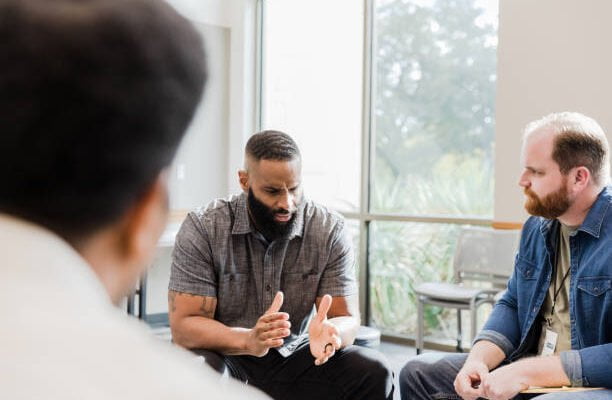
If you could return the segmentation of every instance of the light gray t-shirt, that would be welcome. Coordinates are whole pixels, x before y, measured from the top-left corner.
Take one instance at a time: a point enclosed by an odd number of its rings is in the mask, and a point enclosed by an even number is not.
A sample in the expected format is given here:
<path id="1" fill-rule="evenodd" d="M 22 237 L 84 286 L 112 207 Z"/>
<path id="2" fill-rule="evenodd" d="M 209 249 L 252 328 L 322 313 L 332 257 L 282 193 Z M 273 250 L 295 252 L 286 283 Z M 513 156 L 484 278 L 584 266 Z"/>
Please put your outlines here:
<path id="1" fill-rule="evenodd" d="M 353 249 L 342 216 L 308 200 L 304 200 L 298 209 L 294 226 L 288 236 L 268 243 L 251 225 L 247 209 L 247 197 L 244 193 L 227 199 L 215 200 L 207 206 L 189 213 L 177 236 L 173 253 L 169 289 L 174 291 L 218 298 L 215 319 L 230 327 L 252 327 L 271 304 L 277 291 L 284 291 L 284 302 L 281 310 L 290 314 L 292 336 L 279 351 L 286 356 L 306 337 L 308 323 L 316 298 L 328 294 L 332 296 L 349 296 L 357 293 Z"/>

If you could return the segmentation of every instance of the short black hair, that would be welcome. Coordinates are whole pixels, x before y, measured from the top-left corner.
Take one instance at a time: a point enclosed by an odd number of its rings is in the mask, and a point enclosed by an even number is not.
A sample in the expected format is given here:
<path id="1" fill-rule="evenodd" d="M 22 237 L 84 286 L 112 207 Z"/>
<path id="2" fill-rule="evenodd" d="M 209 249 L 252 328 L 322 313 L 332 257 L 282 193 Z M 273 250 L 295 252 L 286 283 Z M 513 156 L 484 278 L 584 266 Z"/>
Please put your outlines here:
<path id="1" fill-rule="evenodd" d="M 90 234 L 118 220 L 149 188 L 162 170 L 170 164 L 201 97 L 207 76 L 202 39 L 189 22 L 161 0 L 0 0 L 0 211 L 26 219 L 49 228 L 68 240 Z"/>
<path id="2" fill-rule="evenodd" d="M 297 159 L 301 159 L 301 155 L 298 147 L 296 143 L 288 134 L 274 130 L 266 130 L 255 134 L 250 137 L 246 145 L 245 152 L 247 156 L 257 161 L 262 160 L 287 161 Z"/>

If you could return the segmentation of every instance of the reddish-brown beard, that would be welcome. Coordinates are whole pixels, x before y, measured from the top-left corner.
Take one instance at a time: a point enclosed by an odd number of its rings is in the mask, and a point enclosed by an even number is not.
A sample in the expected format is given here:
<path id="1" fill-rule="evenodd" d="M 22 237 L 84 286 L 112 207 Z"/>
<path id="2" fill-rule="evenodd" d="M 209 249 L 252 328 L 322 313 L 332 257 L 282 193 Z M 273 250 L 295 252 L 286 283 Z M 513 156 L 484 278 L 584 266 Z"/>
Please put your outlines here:
<path id="1" fill-rule="evenodd" d="M 571 205 L 571 202 L 567 194 L 566 185 L 567 180 L 565 177 L 559 189 L 547 195 L 542 199 L 535 194 L 531 189 L 525 187 L 524 192 L 527 197 L 525 204 L 525 208 L 528 213 L 535 216 L 540 216 L 549 219 L 554 219 L 564 214 Z"/>

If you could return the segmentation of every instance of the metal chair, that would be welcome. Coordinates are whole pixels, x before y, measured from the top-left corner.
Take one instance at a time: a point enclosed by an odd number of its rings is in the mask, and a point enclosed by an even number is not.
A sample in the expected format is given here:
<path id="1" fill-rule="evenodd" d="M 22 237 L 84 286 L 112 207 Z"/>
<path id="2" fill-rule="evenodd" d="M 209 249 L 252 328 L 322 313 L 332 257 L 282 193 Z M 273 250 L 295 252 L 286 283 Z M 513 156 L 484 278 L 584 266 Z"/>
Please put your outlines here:
<path id="1" fill-rule="evenodd" d="M 514 265 L 514 255 L 517 248 L 520 230 L 496 230 L 491 228 L 477 227 L 464 227 L 460 233 L 456 247 L 453 261 L 454 277 L 454 283 L 434 282 L 421 283 L 415 290 L 418 298 L 418 319 L 416 345 L 417 355 L 423 350 L 424 322 L 424 304 L 457 309 L 457 319 L 458 333 L 456 350 L 461 353 L 462 330 L 461 325 L 461 310 L 469 310 L 471 315 L 471 339 L 475 338 L 477 326 L 477 309 L 484 304 L 494 304 L 496 295 L 505 289 L 507 281 L 512 273 Z M 490 288 L 485 288 L 465 285 L 466 281 L 473 282 L 490 283 Z"/>

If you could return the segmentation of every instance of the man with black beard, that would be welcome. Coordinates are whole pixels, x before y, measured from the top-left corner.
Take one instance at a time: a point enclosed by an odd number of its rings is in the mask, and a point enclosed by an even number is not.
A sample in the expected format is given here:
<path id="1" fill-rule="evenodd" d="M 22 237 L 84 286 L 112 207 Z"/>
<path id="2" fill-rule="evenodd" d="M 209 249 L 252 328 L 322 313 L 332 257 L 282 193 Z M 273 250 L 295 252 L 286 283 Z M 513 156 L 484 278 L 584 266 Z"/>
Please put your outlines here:
<path id="1" fill-rule="evenodd" d="M 523 150 L 524 169 L 519 182 L 526 196 L 525 208 L 532 215 L 524 225 L 514 271 L 504 295 L 496 305 L 484 328 L 476 338 L 469 354 L 425 354 L 410 361 L 400 373 L 401 399 L 479 398 L 498 399 L 522 398 L 520 392 L 532 386 L 553 387 L 564 386 L 608 388 L 594 391 L 550 393 L 536 397 L 543 400 L 588 399 L 612 399 L 612 376 L 609 372 L 612 362 L 612 189 L 609 185 L 609 146 L 604 132 L 594 120 L 578 113 L 559 113 L 549 115 L 528 125 L 525 131 Z"/>
<path id="2" fill-rule="evenodd" d="M 238 172 L 243 193 L 227 200 L 219 199 L 205 207 L 189 213 L 178 234 L 174 251 L 169 289 L 169 316 L 174 342 L 204 355 L 208 363 L 223 369 L 227 366 L 231 375 L 258 387 L 276 399 L 391 399 L 393 395 L 392 373 L 382 355 L 376 351 L 352 345 L 359 322 L 359 316 L 353 252 L 343 219 L 340 215 L 304 198 L 301 183 L 301 157 L 298 147 L 291 137 L 279 131 L 265 131 L 252 136 L 246 145 L 244 170 Z"/>

